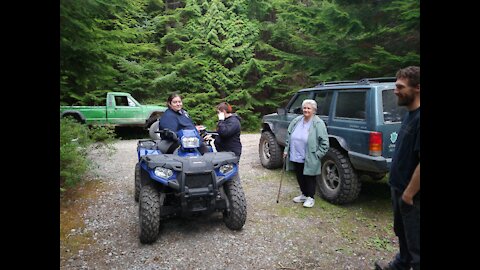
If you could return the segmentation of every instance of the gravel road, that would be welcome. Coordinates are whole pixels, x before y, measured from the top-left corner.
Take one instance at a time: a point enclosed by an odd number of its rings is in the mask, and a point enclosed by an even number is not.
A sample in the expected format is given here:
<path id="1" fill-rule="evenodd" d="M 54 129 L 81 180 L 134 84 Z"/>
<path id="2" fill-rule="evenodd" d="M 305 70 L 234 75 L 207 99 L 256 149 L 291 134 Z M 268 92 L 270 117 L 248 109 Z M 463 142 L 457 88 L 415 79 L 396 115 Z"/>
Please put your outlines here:
<path id="1" fill-rule="evenodd" d="M 389 213 L 378 218 L 378 213 L 389 211 L 388 196 L 382 198 L 382 208 L 369 213 L 361 207 L 344 207 L 332 206 L 317 197 L 315 207 L 307 210 L 299 204 L 294 204 L 290 199 L 299 192 L 293 173 L 287 173 L 283 181 L 280 203 L 276 203 L 281 171 L 264 169 L 260 164 L 258 153 L 259 134 L 242 134 L 243 153 L 240 163 L 240 174 L 247 201 L 247 219 L 242 231 L 231 231 L 224 225 L 221 213 L 192 218 L 175 218 L 164 221 L 159 239 L 151 245 L 141 245 L 138 236 L 138 203 L 134 202 L 133 189 L 134 168 L 136 161 L 136 140 L 119 140 L 113 144 L 114 152 L 100 148 L 92 148 L 89 155 L 94 164 L 89 181 L 101 183 L 93 192 L 74 201 L 84 206 L 79 214 L 84 224 L 70 231 L 68 237 L 82 236 L 86 241 L 76 249 L 60 244 L 60 269 L 372 269 L 373 261 L 379 258 L 390 258 L 396 250 Z"/>

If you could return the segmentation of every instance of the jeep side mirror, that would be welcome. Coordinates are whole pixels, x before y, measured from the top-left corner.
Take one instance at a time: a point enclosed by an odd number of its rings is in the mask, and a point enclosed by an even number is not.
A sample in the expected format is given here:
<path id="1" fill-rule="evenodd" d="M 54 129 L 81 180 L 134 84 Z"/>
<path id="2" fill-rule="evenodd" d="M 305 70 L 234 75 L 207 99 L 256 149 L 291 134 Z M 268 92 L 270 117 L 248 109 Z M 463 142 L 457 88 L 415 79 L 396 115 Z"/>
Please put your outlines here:
<path id="1" fill-rule="evenodd" d="M 280 115 L 285 115 L 286 113 L 286 112 L 285 108 L 277 108 L 277 114 Z"/>

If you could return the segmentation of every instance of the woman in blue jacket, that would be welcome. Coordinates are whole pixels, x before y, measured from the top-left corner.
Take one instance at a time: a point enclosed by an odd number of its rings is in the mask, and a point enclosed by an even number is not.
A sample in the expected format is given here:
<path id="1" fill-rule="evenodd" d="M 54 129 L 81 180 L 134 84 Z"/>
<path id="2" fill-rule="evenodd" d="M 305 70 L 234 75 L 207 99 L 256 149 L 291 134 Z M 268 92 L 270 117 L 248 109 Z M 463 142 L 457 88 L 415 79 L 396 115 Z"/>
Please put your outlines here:
<path id="1" fill-rule="evenodd" d="M 217 132 L 219 135 L 214 141 L 217 151 L 230 151 L 234 152 L 236 156 L 240 159 L 241 154 L 242 150 L 242 145 L 240 139 L 241 126 L 240 122 L 241 118 L 236 114 L 232 112 L 232 107 L 227 102 L 222 102 L 216 106 L 219 121 L 218 121 L 217 125 Z"/>
<path id="2" fill-rule="evenodd" d="M 177 93 L 173 93 L 168 97 L 167 102 L 168 109 L 163 114 L 159 121 L 159 130 L 168 129 L 174 132 L 183 129 L 196 129 L 196 127 L 186 111 L 183 108 L 183 104 L 181 96 Z M 203 140 L 201 138 L 200 148 L 199 150 L 202 154 L 208 151 L 208 148 L 204 144 Z"/>
<path id="3" fill-rule="evenodd" d="M 159 131 L 166 128 L 176 132 L 181 129 L 196 129 L 196 128 L 193 122 L 186 111 L 183 109 L 183 105 L 181 96 L 177 93 L 173 93 L 168 97 L 167 102 L 168 109 L 163 114 L 159 121 Z"/>
<path id="4" fill-rule="evenodd" d="M 287 131 L 286 146 L 284 150 L 284 158 L 287 158 L 286 163 L 286 170 L 295 170 L 298 183 L 302 194 L 292 199 L 296 203 L 303 203 L 303 206 L 310 208 L 314 206 L 314 196 L 316 188 L 316 175 L 321 174 L 321 159 L 327 152 L 329 148 L 329 142 L 327 130 L 324 122 L 316 114 L 317 108 L 317 104 L 315 100 L 307 99 L 302 102 L 303 114 L 293 119 L 289 126 Z"/>

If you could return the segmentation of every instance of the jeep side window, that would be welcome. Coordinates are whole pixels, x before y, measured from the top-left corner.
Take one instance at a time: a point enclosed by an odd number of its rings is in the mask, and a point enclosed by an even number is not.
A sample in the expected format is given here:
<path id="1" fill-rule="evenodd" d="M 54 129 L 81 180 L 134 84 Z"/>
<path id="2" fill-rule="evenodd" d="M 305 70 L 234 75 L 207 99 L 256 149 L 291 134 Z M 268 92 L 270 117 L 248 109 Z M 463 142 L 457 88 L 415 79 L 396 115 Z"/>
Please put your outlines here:
<path id="1" fill-rule="evenodd" d="M 335 118 L 347 118 L 357 120 L 365 120 L 366 91 L 351 91 L 347 92 L 339 91 L 338 94 L 336 107 Z"/>
<path id="2" fill-rule="evenodd" d="M 288 113 L 301 114 L 303 113 L 302 104 L 302 103 L 305 99 L 309 98 L 310 93 L 308 92 L 302 92 L 304 93 L 299 93 L 296 97 L 295 101 L 293 102 L 288 110 Z"/>
<path id="3" fill-rule="evenodd" d="M 330 91 L 320 91 L 315 93 L 315 100 L 317 103 L 317 107 L 318 107 L 316 115 L 328 116 L 329 113 L 331 100 L 332 94 Z"/>
<path id="4" fill-rule="evenodd" d="M 398 106 L 397 103 L 397 98 L 394 93 L 394 89 L 389 89 L 382 91 L 383 112 L 384 120 L 385 123 L 390 123 L 401 122 L 402 118 L 406 112 L 406 108 L 402 106 Z"/>

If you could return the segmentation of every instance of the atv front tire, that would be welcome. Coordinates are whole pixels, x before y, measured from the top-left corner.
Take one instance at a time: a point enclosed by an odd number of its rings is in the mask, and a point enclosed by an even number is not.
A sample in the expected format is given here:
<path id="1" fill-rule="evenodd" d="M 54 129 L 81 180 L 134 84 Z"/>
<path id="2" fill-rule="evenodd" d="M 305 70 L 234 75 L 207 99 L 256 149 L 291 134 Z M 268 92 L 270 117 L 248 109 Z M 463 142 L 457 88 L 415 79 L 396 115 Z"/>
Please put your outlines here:
<path id="1" fill-rule="evenodd" d="M 228 200 L 229 209 L 224 210 L 223 215 L 224 221 L 227 227 L 232 230 L 240 230 L 244 226 L 246 219 L 247 214 L 246 207 L 246 201 L 244 192 L 240 182 L 239 174 L 236 174 L 231 181 L 227 181 L 224 185 L 224 189 Z"/>
<path id="2" fill-rule="evenodd" d="M 140 164 L 138 161 L 135 166 L 134 183 L 134 198 L 136 202 L 138 202 L 141 188 L 141 169 Z"/>
<path id="3" fill-rule="evenodd" d="M 160 209 L 161 205 L 159 192 L 151 185 L 145 185 L 141 187 L 140 195 L 139 212 L 140 238 L 140 243 L 147 244 L 155 242 L 158 237 L 159 232 L 160 228 Z"/>

